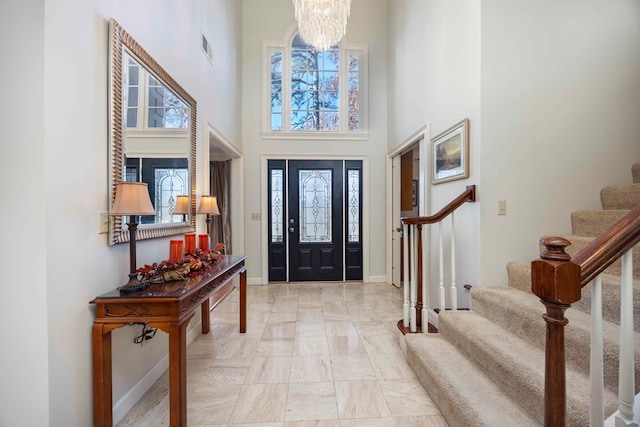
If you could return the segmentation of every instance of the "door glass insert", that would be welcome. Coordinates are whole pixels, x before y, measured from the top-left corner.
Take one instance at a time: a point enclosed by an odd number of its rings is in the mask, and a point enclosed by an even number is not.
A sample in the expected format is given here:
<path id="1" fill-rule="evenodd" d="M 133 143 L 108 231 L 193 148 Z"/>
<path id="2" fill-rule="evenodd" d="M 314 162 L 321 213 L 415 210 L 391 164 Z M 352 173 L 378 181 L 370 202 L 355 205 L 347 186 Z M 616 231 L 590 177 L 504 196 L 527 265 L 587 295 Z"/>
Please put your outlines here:
<path id="1" fill-rule="evenodd" d="M 360 170 L 354 169 L 352 170 L 348 170 L 347 202 L 348 210 L 348 229 L 347 234 L 348 238 L 348 242 L 360 242 Z"/>
<path id="2" fill-rule="evenodd" d="M 284 226 L 283 222 L 284 196 L 283 192 L 284 190 L 284 174 L 282 169 L 273 169 L 271 172 L 271 208 L 272 212 L 271 219 L 271 228 L 272 234 L 271 241 L 275 243 L 282 243 L 284 239 Z"/>
<path id="3" fill-rule="evenodd" d="M 300 229 L 299 238 L 300 243 L 327 242 L 332 241 L 331 226 L 332 193 L 331 195 L 332 174 L 332 170 L 299 170 L 299 199 L 300 212 L 299 225 Z"/>

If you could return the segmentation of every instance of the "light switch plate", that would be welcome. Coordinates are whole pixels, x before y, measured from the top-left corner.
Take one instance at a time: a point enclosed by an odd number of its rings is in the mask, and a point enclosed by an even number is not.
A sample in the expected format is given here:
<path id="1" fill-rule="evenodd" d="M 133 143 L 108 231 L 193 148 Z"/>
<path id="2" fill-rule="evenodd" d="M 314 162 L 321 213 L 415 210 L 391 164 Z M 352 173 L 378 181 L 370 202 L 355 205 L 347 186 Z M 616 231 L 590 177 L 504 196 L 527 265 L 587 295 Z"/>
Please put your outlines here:
<path id="1" fill-rule="evenodd" d="M 260 213 L 251 213 L 251 220 L 261 220 L 261 217 Z"/>
<path id="2" fill-rule="evenodd" d="M 100 211 L 98 217 L 99 215 L 99 234 L 104 234 L 108 233 L 109 229 L 109 217 L 108 212 L 104 211 Z"/>
<path id="3" fill-rule="evenodd" d="M 504 200 L 499 200 L 497 205 L 497 215 L 506 215 L 506 201 Z"/>

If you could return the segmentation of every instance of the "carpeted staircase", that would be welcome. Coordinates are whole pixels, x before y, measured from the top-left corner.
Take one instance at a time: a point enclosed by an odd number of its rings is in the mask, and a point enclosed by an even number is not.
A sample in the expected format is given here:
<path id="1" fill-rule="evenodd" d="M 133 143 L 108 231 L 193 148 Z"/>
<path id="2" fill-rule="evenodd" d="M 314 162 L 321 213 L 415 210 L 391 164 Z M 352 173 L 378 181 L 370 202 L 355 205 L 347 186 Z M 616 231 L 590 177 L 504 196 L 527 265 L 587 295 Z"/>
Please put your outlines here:
<path id="1" fill-rule="evenodd" d="M 545 323 L 541 317 L 545 310 L 538 298 L 531 292 L 530 265 L 530 261 L 508 263 L 509 286 L 495 287 L 476 286 L 471 289 L 472 311 L 441 311 L 439 317 L 439 332 L 435 334 L 409 334 L 404 337 L 409 364 L 451 427 L 480 426 L 543 426 L 544 402 L 544 365 Z M 589 417 L 590 285 L 583 288 L 581 300 L 565 313 L 569 323 L 565 331 L 567 367 L 567 424 L 571 426 L 589 426 Z M 572 255 L 614 223 L 640 202 L 640 162 L 632 166 L 632 185 L 606 187 L 601 190 L 602 210 L 572 213 L 572 235 L 565 237 L 573 243 L 566 251 Z M 619 320 L 620 308 L 619 282 L 620 266 L 618 261 L 610 267 L 603 276 L 605 411 L 607 416 L 617 410 Z M 640 247 L 634 249 L 634 308 L 636 393 L 640 391 L 640 280 Z"/>

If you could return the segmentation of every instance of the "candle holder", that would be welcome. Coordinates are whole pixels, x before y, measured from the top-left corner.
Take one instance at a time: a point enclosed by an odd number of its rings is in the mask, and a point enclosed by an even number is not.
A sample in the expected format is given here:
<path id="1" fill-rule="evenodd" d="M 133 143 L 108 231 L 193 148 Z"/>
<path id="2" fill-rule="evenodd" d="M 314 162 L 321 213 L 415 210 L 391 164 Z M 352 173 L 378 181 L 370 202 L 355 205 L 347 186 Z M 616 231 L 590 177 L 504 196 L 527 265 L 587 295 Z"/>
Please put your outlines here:
<path id="1" fill-rule="evenodd" d="M 170 252 L 169 259 L 172 260 L 182 260 L 184 252 L 183 251 L 183 244 L 184 244 L 183 240 L 170 240 Z"/>
<path id="2" fill-rule="evenodd" d="M 187 254 L 191 254 L 195 253 L 196 249 L 196 234 L 194 233 L 188 233 L 184 235 L 185 247 L 185 253 Z"/>
<path id="3" fill-rule="evenodd" d="M 199 242 L 199 246 L 200 250 L 205 251 L 209 249 L 209 235 L 207 234 L 201 234 L 199 235 L 198 236 Z"/>

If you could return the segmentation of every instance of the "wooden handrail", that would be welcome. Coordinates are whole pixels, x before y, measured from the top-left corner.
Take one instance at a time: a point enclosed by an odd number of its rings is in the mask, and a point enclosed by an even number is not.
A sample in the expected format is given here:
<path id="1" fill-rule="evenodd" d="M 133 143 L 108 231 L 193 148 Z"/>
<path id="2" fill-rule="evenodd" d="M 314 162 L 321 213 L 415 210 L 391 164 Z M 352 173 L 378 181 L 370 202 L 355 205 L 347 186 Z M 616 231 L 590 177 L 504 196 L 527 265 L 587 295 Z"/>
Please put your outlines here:
<path id="1" fill-rule="evenodd" d="M 448 204 L 435 214 L 430 216 L 402 217 L 402 224 L 415 225 L 433 224 L 439 222 L 453 212 L 467 201 L 472 202 L 476 201 L 476 185 L 471 185 L 466 187 L 466 190 Z"/>
<path id="2" fill-rule="evenodd" d="M 640 242 L 640 203 L 626 215 L 580 251 L 573 256 L 571 261 L 581 267 L 581 285 L 584 286 L 589 283 L 625 253 Z"/>
<path id="3" fill-rule="evenodd" d="M 624 254 L 640 242 L 640 204 L 621 219 L 577 253 L 571 258 L 563 249 L 572 243 L 562 237 L 543 237 L 539 242 L 546 247 L 538 259 L 532 262 L 531 267 L 532 292 L 539 297 L 547 309 L 543 317 L 546 323 L 545 392 L 545 427 L 562 427 L 566 425 L 566 379 L 564 328 L 569 321 L 564 317 L 564 311 L 581 298 L 581 288 L 589 283 Z"/>

